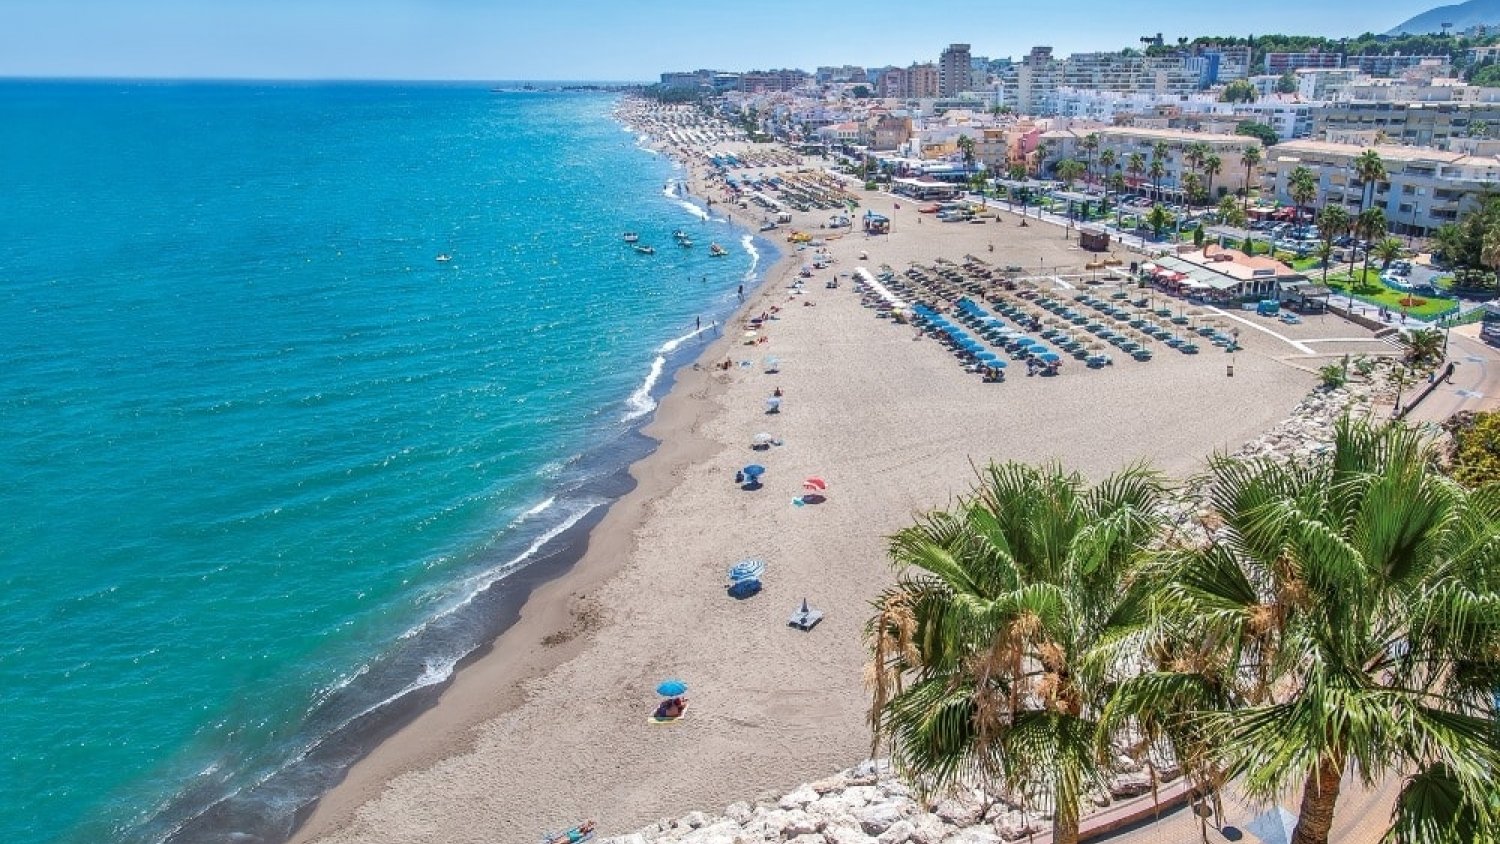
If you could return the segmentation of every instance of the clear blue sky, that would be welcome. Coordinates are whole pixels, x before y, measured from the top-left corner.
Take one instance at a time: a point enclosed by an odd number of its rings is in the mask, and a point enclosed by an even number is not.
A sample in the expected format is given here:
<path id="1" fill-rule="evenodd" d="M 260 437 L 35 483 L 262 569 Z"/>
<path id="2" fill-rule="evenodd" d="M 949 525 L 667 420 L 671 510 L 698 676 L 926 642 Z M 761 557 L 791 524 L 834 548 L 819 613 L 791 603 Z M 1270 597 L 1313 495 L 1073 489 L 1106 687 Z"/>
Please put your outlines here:
<path id="1" fill-rule="evenodd" d="M 1182 35 L 1287 32 L 1337 36 L 1387 30 L 1440 0 L 1259 0 L 1250 4 L 1193 0 L 870 0 L 836 4 L 819 0 L 0 0 L 0 76 L 101 76 L 325 79 L 552 79 L 652 80 L 662 69 L 804 67 L 844 63 L 877 66 L 934 58 L 949 41 L 970 42 L 978 55 L 1021 55 L 1034 44 L 1051 45 L 1060 53 L 1137 46 L 1139 35 L 1160 31 L 1170 39 Z"/>

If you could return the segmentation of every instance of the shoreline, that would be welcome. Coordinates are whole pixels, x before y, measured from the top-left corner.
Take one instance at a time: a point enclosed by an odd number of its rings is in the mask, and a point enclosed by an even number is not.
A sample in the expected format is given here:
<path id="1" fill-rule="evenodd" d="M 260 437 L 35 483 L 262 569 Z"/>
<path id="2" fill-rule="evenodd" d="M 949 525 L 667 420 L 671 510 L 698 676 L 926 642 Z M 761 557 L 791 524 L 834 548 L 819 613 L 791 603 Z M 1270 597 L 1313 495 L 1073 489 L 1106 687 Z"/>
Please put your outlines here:
<path id="1" fill-rule="evenodd" d="M 1001 213 L 985 227 L 944 226 L 881 194 L 859 194 L 860 204 L 896 219 L 893 236 L 828 238 L 828 250 L 840 261 L 801 290 L 786 289 L 806 255 L 783 250 L 735 314 L 782 310 L 765 328 L 772 345 L 746 352 L 733 329 L 703 348 L 699 361 L 750 357 L 734 370 L 679 367 L 646 432 L 661 445 L 629 470 L 640 483 L 608 509 L 577 565 L 535 590 L 518 620 L 483 657 L 461 671 L 440 701 L 359 763 L 304 819 L 293 842 L 513 841 L 594 816 L 603 835 L 626 833 L 664 815 L 773 794 L 855 763 L 869 753 L 858 670 L 865 657 L 860 631 L 870 599 L 888 579 L 883 537 L 969 486 L 974 462 L 1055 459 L 1090 476 L 1139 458 L 1177 476 L 1199 469 L 1210 452 L 1232 450 L 1282 421 L 1315 382 L 1313 371 L 1274 340 L 1250 335 L 1228 380 L 1220 358 L 1167 355 L 1145 366 L 1127 360 L 1100 372 L 1073 367 L 1061 381 L 1012 374 L 1007 385 L 982 385 L 933 340 L 914 343 L 910 328 L 877 320 L 849 285 L 824 288 L 830 272 L 842 277 L 861 264 L 902 266 L 991 250 L 1000 264 L 1041 255 L 1051 268 L 1081 264 L 1084 256 L 1052 227 L 1019 230 Z M 682 725 L 642 726 L 656 682 L 669 675 L 688 679 L 694 714 Z M 748 493 L 729 483 L 737 453 L 757 430 L 773 431 L 787 446 L 747 457 L 771 470 L 766 492 Z M 738 603 L 722 594 L 724 565 L 748 554 L 770 561 L 764 594 Z M 777 489 L 795 490 L 802 473 L 829 478 L 833 492 L 815 507 L 790 507 Z M 805 596 L 828 615 L 812 633 L 786 632 L 786 615 Z M 786 390 L 786 413 L 771 418 L 760 410 L 773 385 Z M 785 362 L 779 374 L 767 376 L 752 359 L 773 353 Z M 725 208 L 741 226 L 760 212 Z M 821 212 L 799 215 L 803 230 L 816 229 Z"/>
<path id="2" fill-rule="evenodd" d="M 631 535 L 654 500 L 671 492 L 683 468 L 721 452 L 723 447 L 697 433 L 717 409 L 712 400 L 716 386 L 705 363 L 720 358 L 734 343 L 733 327 L 770 298 L 771 283 L 789 279 L 795 268 L 794 255 L 729 215 L 726 220 L 736 234 L 770 245 L 771 255 L 761 254 L 741 301 L 724 319 L 718 336 L 706 342 L 694 357 L 685 353 L 658 383 L 666 387 L 635 432 L 653 442 L 644 455 L 618 470 L 630 479 L 630 489 L 554 539 L 535 560 L 495 585 L 525 587 L 504 599 L 512 617 L 494 638 L 459 662 L 448 680 L 435 686 L 436 694 L 412 704 L 381 732 L 385 734 L 345 772 L 329 790 L 297 811 L 287 842 L 308 842 L 348 824 L 357 808 L 378 796 L 389 781 L 401 773 L 472 749 L 474 742 L 464 735 L 475 726 L 515 708 L 524 700 L 523 686 L 579 654 L 598 623 L 601 610 L 588 594 L 619 573 L 627 554 L 613 552 L 633 542 Z M 674 196 L 672 201 L 689 202 L 713 215 L 697 198 L 704 187 L 696 167 L 681 161 L 688 194 Z"/>

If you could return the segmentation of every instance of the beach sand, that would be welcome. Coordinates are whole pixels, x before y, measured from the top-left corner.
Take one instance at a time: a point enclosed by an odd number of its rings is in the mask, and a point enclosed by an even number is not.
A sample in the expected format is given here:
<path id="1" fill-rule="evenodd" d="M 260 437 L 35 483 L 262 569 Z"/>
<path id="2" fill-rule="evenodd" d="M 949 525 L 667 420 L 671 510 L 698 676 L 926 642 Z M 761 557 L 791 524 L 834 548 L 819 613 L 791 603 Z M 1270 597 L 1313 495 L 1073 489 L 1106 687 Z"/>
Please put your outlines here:
<path id="1" fill-rule="evenodd" d="M 792 252 L 776 266 L 741 315 L 782 307 L 762 346 L 744 346 L 737 324 L 705 347 L 698 367 L 682 369 L 648 430 L 663 446 L 632 469 L 640 485 L 607 513 L 575 568 L 534 593 L 517 624 L 458 677 L 439 702 L 362 760 L 310 815 L 294 840 L 306 842 L 517 842 L 594 817 L 605 835 L 627 832 L 662 817 L 777 793 L 857 762 L 869 754 L 862 632 L 871 600 L 892 580 L 884 538 L 927 508 L 944 506 L 971 486 L 974 465 L 992 460 L 1057 461 L 1095 477 L 1141 459 L 1177 477 L 1200 470 L 1210 452 L 1234 448 L 1282 419 L 1314 383 L 1317 364 L 1270 335 L 1245 330 L 1232 379 L 1217 348 L 1191 358 L 1165 349 L 1149 364 L 1125 360 L 1095 372 L 1071 361 L 1060 378 L 1029 378 L 1014 365 L 1005 384 L 981 384 L 937 344 L 862 307 L 847 278 L 837 291 L 823 288 L 832 273 L 974 254 L 998 265 L 1081 267 L 1086 257 L 1056 227 L 1036 223 L 1022 229 L 1008 212 L 986 225 L 942 224 L 880 194 L 862 194 L 863 206 L 894 217 L 893 235 L 871 239 L 856 233 L 828 242 L 837 264 L 814 275 L 801 296 L 787 290 L 803 257 Z M 649 725 L 657 683 L 670 676 L 688 682 L 689 713 L 679 724 Z M 767 561 L 764 592 L 744 602 L 726 596 L 726 567 L 746 556 Z M 812 633 L 790 629 L 786 619 L 804 597 L 828 616 Z M 747 493 L 732 482 L 737 468 L 753 461 L 767 467 L 763 489 Z M 826 502 L 797 507 L 804 478 L 817 475 L 830 483 Z M 750 438 L 764 430 L 785 441 L 767 452 L 751 451 Z M 777 386 L 786 394 L 782 413 L 766 415 L 764 401 Z M 1368 334 L 1342 324 L 1328 327 L 1328 337 Z M 782 361 L 779 375 L 761 371 L 768 354 Z M 737 363 L 728 373 L 710 367 L 728 357 Z M 815 229 L 825 211 L 798 220 Z"/>

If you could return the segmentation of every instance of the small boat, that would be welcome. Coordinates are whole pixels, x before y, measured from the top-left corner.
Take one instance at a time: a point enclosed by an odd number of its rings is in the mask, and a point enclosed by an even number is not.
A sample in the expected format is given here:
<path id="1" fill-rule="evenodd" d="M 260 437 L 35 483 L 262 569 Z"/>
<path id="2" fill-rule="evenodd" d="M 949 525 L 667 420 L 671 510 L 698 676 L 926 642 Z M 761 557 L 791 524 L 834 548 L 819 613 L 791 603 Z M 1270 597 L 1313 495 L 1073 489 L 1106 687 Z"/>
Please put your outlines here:
<path id="1" fill-rule="evenodd" d="M 694 242 L 690 239 L 685 237 L 677 241 L 679 245 L 685 248 L 689 248 L 694 246 Z"/>
<path id="2" fill-rule="evenodd" d="M 623 236 L 624 241 L 627 243 L 636 243 L 639 239 L 639 235 L 634 232 L 626 232 Z"/>
<path id="3" fill-rule="evenodd" d="M 727 250 L 723 247 L 716 243 L 712 243 L 710 246 L 709 254 L 714 257 L 721 257 L 727 254 Z"/>
<path id="4" fill-rule="evenodd" d="M 655 255 L 654 247 L 637 245 L 633 247 L 637 253 L 647 255 Z"/>
<path id="5" fill-rule="evenodd" d="M 674 231 L 672 236 L 676 240 L 681 241 L 686 239 L 690 236 L 684 231 L 679 229 Z"/>
<path id="6" fill-rule="evenodd" d="M 446 263 L 452 260 L 451 256 L 445 253 L 436 256 L 435 260 L 440 263 Z"/>

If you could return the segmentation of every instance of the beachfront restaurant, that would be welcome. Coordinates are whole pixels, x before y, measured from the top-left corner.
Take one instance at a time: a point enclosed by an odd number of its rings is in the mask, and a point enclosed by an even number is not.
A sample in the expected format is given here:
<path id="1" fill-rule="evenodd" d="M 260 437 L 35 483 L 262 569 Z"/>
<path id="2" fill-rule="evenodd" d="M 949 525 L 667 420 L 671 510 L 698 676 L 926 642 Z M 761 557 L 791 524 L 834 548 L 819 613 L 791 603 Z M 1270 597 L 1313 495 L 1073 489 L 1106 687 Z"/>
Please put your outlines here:
<path id="1" fill-rule="evenodd" d="M 955 198 L 959 195 L 959 188 L 952 184 L 945 182 L 922 178 L 898 178 L 893 180 L 892 189 L 895 194 L 911 198 L 918 201 L 937 200 L 947 200 Z"/>
<path id="2" fill-rule="evenodd" d="M 1268 258 L 1247 256 L 1236 250 L 1209 247 L 1212 251 L 1207 250 L 1163 257 L 1143 265 L 1142 270 L 1157 286 L 1172 293 L 1206 301 L 1226 303 L 1273 298 L 1279 299 L 1282 286 L 1309 281 L 1286 265 Z"/>

